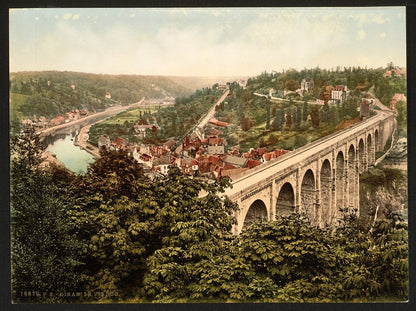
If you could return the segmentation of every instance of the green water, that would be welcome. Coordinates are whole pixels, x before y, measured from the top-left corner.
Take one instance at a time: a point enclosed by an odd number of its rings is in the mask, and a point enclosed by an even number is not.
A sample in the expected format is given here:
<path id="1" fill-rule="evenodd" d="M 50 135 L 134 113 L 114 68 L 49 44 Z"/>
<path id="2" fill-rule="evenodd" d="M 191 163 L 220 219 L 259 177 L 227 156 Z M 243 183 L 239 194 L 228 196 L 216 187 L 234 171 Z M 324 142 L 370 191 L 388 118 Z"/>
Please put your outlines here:
<path id="1" fill-rule="evenodd" d="M 54 143 L 49 145 L 47 149 L 50 152 L 56 155 L 56 158 L 60 161 L 70 170 L 76 173 L 81 174 L 85 173 L 90 163 L 94 162 L 94 158 L 91 154 L 80 148 L 74 145 L 74 136 L 68 134 L 65 138 L 56 140 Z"/>

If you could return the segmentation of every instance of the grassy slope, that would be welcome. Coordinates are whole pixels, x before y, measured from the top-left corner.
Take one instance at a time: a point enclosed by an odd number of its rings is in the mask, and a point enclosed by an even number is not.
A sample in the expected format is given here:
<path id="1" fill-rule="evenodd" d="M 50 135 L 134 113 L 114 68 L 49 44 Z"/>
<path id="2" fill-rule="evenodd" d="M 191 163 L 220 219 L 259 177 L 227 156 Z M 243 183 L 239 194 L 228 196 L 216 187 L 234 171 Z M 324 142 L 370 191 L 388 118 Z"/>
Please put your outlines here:
<path id="1" fill-rule="evenodd" d="M 15 118 L 22 119 L 23 117 L 22 113 L 20 112 L 20 108 L 23 104 L 30 96 L 28 95 L 18 94 L 14 93 L 10 93 L 10 113 L 11 119 Z"/>
<path id="2" fill-rule="evenodd" d="M 157 111 L 157 107 L 147 107 L 143 108 L 139 108 L 120 113 L 113 117 L 101 122 L 102 125 L 111 124 L 123 124 L 127 121 L 128 122 L 137 122 L 140 116 L 140 112 L 143 114 L 148 112 L 149 111 L 152 113 L 156 111 Z M 163 107 L 160 108 L 163 109 Z"/>

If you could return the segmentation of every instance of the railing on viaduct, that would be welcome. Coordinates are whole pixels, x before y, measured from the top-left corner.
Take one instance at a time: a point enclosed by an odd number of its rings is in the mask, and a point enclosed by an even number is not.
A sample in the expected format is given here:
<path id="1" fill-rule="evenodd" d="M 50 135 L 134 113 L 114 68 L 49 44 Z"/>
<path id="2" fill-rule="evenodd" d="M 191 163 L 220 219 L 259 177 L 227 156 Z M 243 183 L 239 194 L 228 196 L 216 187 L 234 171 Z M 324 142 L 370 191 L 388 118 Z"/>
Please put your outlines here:
<path id="1" fill-rule="evenodd" d="M 359 214 L 359 175 L 375 163 L 375 152 L 383 150 L 385 144 L 393 132 L 395 125 L 394 113 L 390 111 L 378 111 L 376 115 L 339 132 L 329 135 L 282 156 L 273 161 L 261 165 L 253 169 L 248 173 L 236 178 L 232 183 L 233 187 L 226 190 L 225 194 L 239 205 L 239 209 L 236 213 L 237 224 L 232 230 L 236 234 L 241 232 L 242 228 L 257 219 L 274 220 L 277 214 L 284 216 L 294 212 L 301 213 L 307 217 L 313 225 L 324 226 L 332 226 L 336 225 L 340 216 L 339 208 L 346 208 Z"/>

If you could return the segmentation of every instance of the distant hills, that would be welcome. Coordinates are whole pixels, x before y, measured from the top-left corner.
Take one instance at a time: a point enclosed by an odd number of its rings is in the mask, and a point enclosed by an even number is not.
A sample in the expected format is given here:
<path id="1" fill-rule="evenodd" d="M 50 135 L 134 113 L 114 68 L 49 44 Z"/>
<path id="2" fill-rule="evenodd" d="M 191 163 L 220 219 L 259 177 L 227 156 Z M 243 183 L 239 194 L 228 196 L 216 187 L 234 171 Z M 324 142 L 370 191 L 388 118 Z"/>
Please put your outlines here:
<path id="1" fill-rule="evenodd" d="M 246 80 L 250 77 L 246 76 L 242 77 L 243 76 L 215 77 L 191 77 L 169 76 L 165 77 L 168 78 L 180 85 L 184 87 L 193 91 L 207 87 L 211 88 L 215 83 L 224 84 L 228 82 L 232 82 L 241 79 Z"/>
<path id="2" fill-rule="evenodd" d="M 157 76 L 131 75 L 117 75 L 97 74 L 63 71 L 28 71 L 22 72 L 10 73 L 10 111 L 11 123 L 16 125 L 24 118 L 31 118 L 35 115 L 51 118 L 60 113 L 64 113 L 74 109 L 102 110 L 115 104 L 127 105 L 139 101 L 142 97 L 149 98 L 172 98 L 188 96 L 198 89 L 206 87 L 210 88 L 214 83 L 225 83 L 233 78 Z"/>

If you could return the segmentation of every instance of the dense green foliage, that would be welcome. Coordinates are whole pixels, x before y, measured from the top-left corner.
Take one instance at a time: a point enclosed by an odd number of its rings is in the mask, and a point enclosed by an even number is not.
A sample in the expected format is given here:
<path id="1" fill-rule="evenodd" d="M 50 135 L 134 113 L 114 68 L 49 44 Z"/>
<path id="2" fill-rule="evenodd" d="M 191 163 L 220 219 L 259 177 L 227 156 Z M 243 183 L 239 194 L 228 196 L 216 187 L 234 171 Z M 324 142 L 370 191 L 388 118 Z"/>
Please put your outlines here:
<path id="1" fill-rule="evenodd" d="M 387 214 L 372 225 L 364 222 L 347 213 L 342 224 L 333 232 L 312 227 L 297 214 L 270 222 L 258 222 L 244 229 L 239 236 L 232 236 L 231 228 L 235 221 L 232 215 L 236 205 L 218 195 L 229 185 L 225 179 L 210 183 L 188 178 L 177 169 L 172 169 L 166 178 L 146 179 L 135 161 L 120 152 L 102 152 L 102 157 L 91 166 L 85 175 L 75 176 L 60 168 L 41 170 L 38 143 L 32 132 L 30 141 L 23 135 L 14 145 L 15 155 L 12 162 L 12 269 L 13 301 L 24 302 L 100 301 L 159 302 L 285 302 L 370 301 L 385 297 L 397 300 L 406 300 L 408 291 L 407 242 L 407 224 L 396 214 Z M 62 297 L 58 296 L 22 297 L 19 291 L 36 290 L 43 293 L 80 292 L 92 292 L 91 297 Z M 93 294 L 106 293 L 106 297 Z"/>
<path id="2" fill-rule="evenodd" d="M 402 101 L 398 101 L 395 106 L 398 114 L 397 116 L 397 120 L 399 127 L 402 131 L 407 132 L 407 106 L 406 102 Z"/>
<path id="3" fill-rule="evenodd" d="M 272 134 L 280 137 L 276 147 L 291 150 L 299 147 L 300 135 L 305 143 L 309 142 L 359 121 L 359 113 L 357 109 L 364 93 L 371 93 L 387 106 L 395 93 L 406 93 L 406 78 L 395 76 L 390 78 L 382 76 L 386 69 L 367 69 L 359 68 L 336 68 L 336 70 L 328 70 L 317 68 L 298 71 L 290 70 L 283 72 L 263 73 L 259 76 L 248 79 L 247 85 L 244 89 L 234 82 L 229 84 L 231 92 L 223 109 L 218 111 L 216 116 L 219 120 L 238 125 L 225 132 L 226 140 L 240 146 L 240 150 L 246 151 L 250 148 L 265 146 L 270 149 L 276 146 L 268 143 L 268 136 Z M 328 95 L 327 87 L 346 84 L 351 91 L 349 97 L 341 103 L 319 106 L 314 103 L 314 99 L 325 99 Z M 295 93 L 284 96 L 283 89 L 292 90 L 298 87 L 302 79 L 313 79 L 314 83 L 313 89 L 303 94 L 303 99 L 299 94 Z M 401 124 L 405 124 L 406 107 L 399 102 L 398 111 Z M 253 95 L 254 92 L 268 95 L 270 89 L 274 89 L 272 95 L 284 100 L 269 99 L 265 101 L 265 98 Z M 253 123 L 248 130 L 246 120 L 251 119 Z"/>
<path id="4" fill-rule="evenodd" d="M 104 75 L 70 72 L 43 71 L 45 72 L 22 72 L 10 74 L 11 112 L 11 121 L 17 122 L 26 117 L 31 118 L 35 115 L 53 119 L 58 113 L 65 113 L 75 109 L 86 108 L 90 111 L 94 110 L 99 111 L 116 104 L 128 105 L 140 101 L 143 97 L 150 98 L 160 98 L 182 96 L 189 94 L 191 90 L 181 84 L 176 83 L 174 78 L 151 76 L 121 75 Z M 111 99 L 105 98 L 108 91 L 111 95 Z"/>
<path id="5" fill-rule="evenodd" d="M 60 293 L 65 292 L 69 289 L 77 290 L 79 281 L 77 270 L 80 266 L 79 245 L 75 231 L 75 225 L 66 212 L 71 206 L 71 199 L 65 188 L 66 184 L 61 182 L 62 176 L 67 183 L 69 175 L 64 172 L 58 174 L 41 168 L 41 153 L 43 148 L 38 136 L 32 130 L 28 130 L 15 140 L 12 145 L 11 178 L 11 237 L 12 297 L 15 302 L 64 302 L 67 298 L 56 296 Z M 35 291 L 35 295 L 27 296 L 26 291 Z"/>

